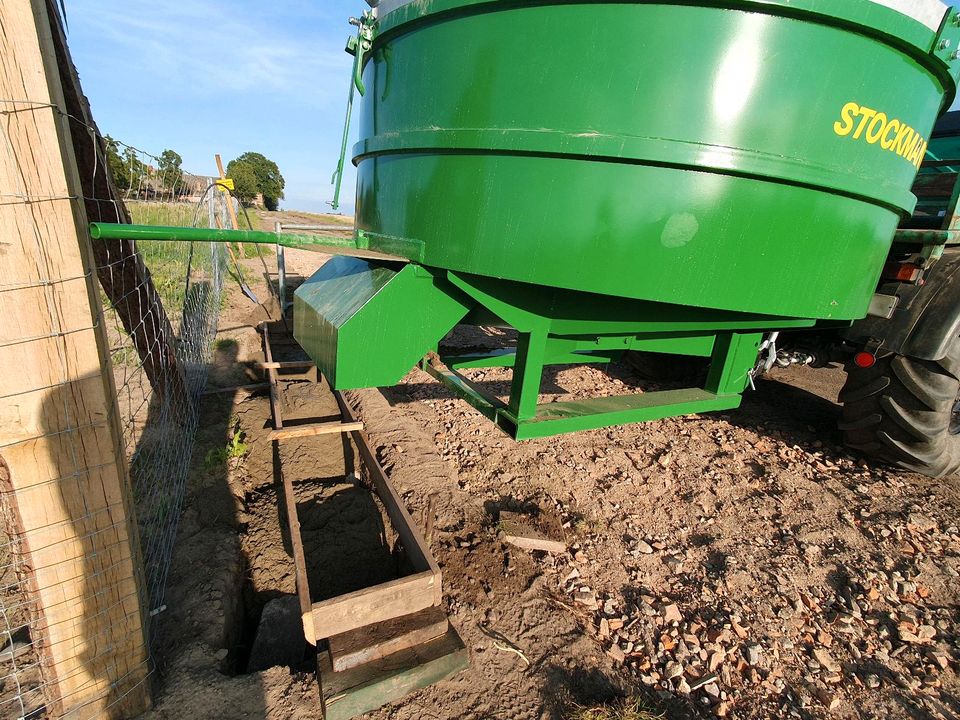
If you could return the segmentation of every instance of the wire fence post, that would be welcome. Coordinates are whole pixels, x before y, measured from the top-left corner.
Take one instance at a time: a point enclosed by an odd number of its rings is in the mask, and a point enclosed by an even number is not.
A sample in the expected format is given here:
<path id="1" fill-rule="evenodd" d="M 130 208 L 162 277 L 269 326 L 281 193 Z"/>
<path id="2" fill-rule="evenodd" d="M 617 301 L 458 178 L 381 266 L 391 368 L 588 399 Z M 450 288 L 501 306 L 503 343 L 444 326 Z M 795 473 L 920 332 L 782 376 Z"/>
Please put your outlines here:
<path id="1" fill-rule="evenodd" d="M 276 250 L 278 270 L 278 294 L 280 310 L 281 315 L 285 314 L 287 309 L 286 296 L 286 274 L 285 265 L 284 248 L 279 242 L 276 246 Z M 282 223 L 278 220 L 275 224 L 275 232 L 279 236 L 282 231 Z"/>

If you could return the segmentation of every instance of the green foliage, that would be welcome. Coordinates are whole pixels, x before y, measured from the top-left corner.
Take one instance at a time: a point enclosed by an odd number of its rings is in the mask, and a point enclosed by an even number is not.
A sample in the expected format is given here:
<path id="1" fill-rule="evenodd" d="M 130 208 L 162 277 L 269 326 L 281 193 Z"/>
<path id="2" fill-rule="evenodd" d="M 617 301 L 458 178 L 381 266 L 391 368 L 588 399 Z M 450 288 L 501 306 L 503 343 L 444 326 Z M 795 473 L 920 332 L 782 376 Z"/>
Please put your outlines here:
<path id="1" fill-rule="evenodd" d="M 126 205 L 131 215 L 133 223 L 138 224 L 157 226 L 167 226 L 190 227 L 194 226 L 197 215 L 197 205 L 184 203 L 150 202 L 126 201 Z M 205 207 L 199 218 L 201 222 L 206 223 L 207 214 Z"/>
<path id="2" fill-rule="evenodd" d="M 250 205 L 253 201 L 259 192 L 259 188 L 257 178 L 254 169 L 249 163 L 238 160 L 233 160 L 228 165 L 226 171 L 229 178 L 233 180 L 234 184 L 234 193 L 238 200 L 245 205 Z"/>
<path id="3" fill-rule="evenodd" d="M 232 431 L 231 436 L 225 447 L 211 449 L 207 454 L 204 461 L 205 467 L 209 470 L 215 469 L 224 465 L 231 459 L 236 458 L 241 458 L 248 452 L 248 445 L 244 442 L 245 434 L 240 430 L 239 419 L 234 419 L 232 426 Z"/>
<path id="4" fill-rule="evenodd" d="M 573 714 L 569 716 L 569 720 L 662 720 L 663 714 L 654 712 L 642 699 L 635 697 L 622 699 L 606 705 L 590 707 L 577 707 Z"/>
<path id="5" fill-rule="evenodd" d="M 140 253 L 150 271 L 154 286 L 160 296 L 169 317 L 179 317 L 184 307 L 198 298 L 185 296 L 185 274 L 190 270 L 192 275 L 191 292 L 196 292 L 198 281 L 203 282 L 198 270 L 212 267 L 215 262 L 210 243 L 177 243 L 159 241 L 142 241 L 137 244 Z M 197 216 L 197 205 L 185 203 L 126 201 L 126 205 L 135 224 L 163 226 L 193 227 Z M 205 213 L 199 219 L 206 221 Z"/>
<path id="6" fill-rule="evenodd" d="M 230 170 L 230 166 L 241 163 L 249 166 L 256 179 L 256 191 L 254 195 L 258 193 L 263 196 L 264 206 L 269 210 L 276 210 L 280 201 L 284 196 L 285 181 L 276 163 L 257 152 L 245 152 L 228 165 L 227 173 L 236 183 L 236 179 Z"/>
<path id="7" fill-rule="evenodd" d="M 183 189 L 182 157 L 176 152 L 169 149 L 165 149 L 158 158 L 158 168 L 161 174 L 161 182 L 165 188 L 179 194 Z"/>
<path id="8" fill-rule="evenodd" d="M 107 134 L 104 138 L 107 156 L 107 162 L 116 185 L 121 190 L 127 190 L 137 187 L 147 171 L 145 166 L 138 158 L 135 150 L 125 146 L 121 155 L 120 144 Z"/>
<path id="9" fill-rule="evenodd" d="M 158 168 L 153 168 L 141 161 L 135 149 L 121 144 L 108 135 L 104 139 L 108 166 L 115 184 L 120 191 L 134 191 L 157 194 L 168 192 L 174 194 L 184 190 L 181 155 L 172 150 L 165 150 L 157 160 Z"/>

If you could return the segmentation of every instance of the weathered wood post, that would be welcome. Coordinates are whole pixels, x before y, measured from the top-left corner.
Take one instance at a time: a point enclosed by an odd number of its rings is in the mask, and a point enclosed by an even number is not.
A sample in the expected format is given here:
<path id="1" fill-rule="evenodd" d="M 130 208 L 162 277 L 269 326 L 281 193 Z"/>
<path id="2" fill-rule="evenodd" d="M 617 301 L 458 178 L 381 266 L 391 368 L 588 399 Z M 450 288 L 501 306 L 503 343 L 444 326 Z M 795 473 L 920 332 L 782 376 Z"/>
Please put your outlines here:
<path id="1" fill-rule="evenodd" d="M 149 707 L 149 672 L 138 541 L 94 264 L 90 250 L 85 209 L 45 0 L 0 0 L 0 491 L 21 585 L 29 596 L 31 641 L 38 651 L 46 706 L 51 715 L 75 718 L 133 717 Z"/>

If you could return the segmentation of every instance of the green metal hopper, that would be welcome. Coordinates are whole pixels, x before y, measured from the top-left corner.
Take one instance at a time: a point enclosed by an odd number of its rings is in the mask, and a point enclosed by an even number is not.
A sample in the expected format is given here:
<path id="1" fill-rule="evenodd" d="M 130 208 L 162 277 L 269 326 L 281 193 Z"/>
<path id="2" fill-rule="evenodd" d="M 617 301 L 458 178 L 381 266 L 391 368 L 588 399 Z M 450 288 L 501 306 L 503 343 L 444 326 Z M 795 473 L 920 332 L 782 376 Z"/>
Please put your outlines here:
<path id="1" fill-rule="evenodd" d="M 434 357 L 425 366 L 519 439 L 680 414 L 736 407 L 750 378 L 764 332 L 858 320 L 868 308 L 898 223 L 917 202 L 910 190 L 936 117 L 953 101 L 960 62 L 960 17 L 937 0 L 733 0 L 693 2 L 513 2 L 505 0 L 392 0 L 359 21 L 360 37 L 352 42 L 362 98 L 357 146 L 356 243 L 400 256 L 406 262 L 334 259 L 298 290 L 294 300 L 296 337 L 337 389 L 394 384 L 459 321 L 506 324 L 520 332 L 517 351 L 462 358 Z M 704 387 L 571 403 L 537 404 L 541 375 L 546 364 L 607 361 L 631 349 L 711 357 L 711 371 Z M 485 365 L 513 365 L 513 391 L 507 403 L 486 397 L 456 370 Z"/>

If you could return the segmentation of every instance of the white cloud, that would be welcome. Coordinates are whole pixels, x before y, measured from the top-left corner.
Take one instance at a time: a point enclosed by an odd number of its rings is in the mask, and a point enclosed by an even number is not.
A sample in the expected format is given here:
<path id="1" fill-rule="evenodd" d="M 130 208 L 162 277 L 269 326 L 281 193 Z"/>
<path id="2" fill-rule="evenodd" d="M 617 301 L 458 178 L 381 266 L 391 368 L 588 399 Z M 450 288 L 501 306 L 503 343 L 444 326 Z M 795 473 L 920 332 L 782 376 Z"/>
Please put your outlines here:
<path id="1" fill-rule="evenodd" d="M 74 31 L 98 37 L 101 42 L 121 46 L 127 63 L 123 74 L 139 74 L 147 84 L 154 78 L 163 78 L 163 85 L 185 96 L 203 95 L 211 99 L 218 94 L 251 90 L 267 94 L 302 93 L 305 101 L 327 99 L 331 93 L 343 94 L 352 60 L 338 46 L 332 46 L 319 30 L 335 21 L 330 12 L 319 11 L 304 2 L 285 2 L 269 6 L 269 14 L 255 10 L 264 4 L 243 6 L 223 0 L 206 0 L 202 2 L 151 2 L 147 0 L 125 0 L 121 3 L 104 0 L 73 0 L 67 4 L 68 19 Z M 349 32 L 345 19 L 341 19 L 344 38 Z M 297 30 L 284 29 L 285 24 Z"/>

